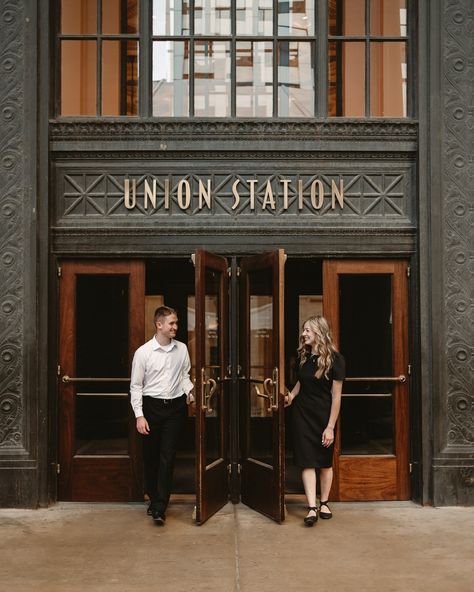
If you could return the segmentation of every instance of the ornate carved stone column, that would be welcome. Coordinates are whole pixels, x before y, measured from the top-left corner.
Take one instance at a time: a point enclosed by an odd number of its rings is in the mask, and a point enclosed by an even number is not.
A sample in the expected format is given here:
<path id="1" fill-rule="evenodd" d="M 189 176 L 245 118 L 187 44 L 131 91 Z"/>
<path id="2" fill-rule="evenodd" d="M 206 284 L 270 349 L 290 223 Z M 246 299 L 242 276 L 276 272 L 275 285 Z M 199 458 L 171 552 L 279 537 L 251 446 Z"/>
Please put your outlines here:
<path id="1" fill-rule="evenodd" d="M 433 3 L 432 10 L 440 6 L 439 99 L 433 101 L 432 123 L 438 118 L 439 123 L 433 126 L 431 143 L 435 150 L 431 165 L 435 175 L 439 158 L 440 184 L 432 187 L 432 249 L 438 259 L 433 262 L 434 282 L 439 278 L 442 286 L 433 285 L 434 305 L 432 313 L 433 341 L 434 417 L 433 500 L 435 505 L 472 504 L 474 500 L 474 202 L 474 26 L 474 6 L 471 0 L 447 0 Z M 435 244 L 440 238 L 442 247 L 438 250 Z M 436 97 L 436 89 L 432 88 L 432 97 Z M 440 113 L 435 112 L 438 103 Z"/>
<path id="2" fill-rule="evenodd" d="M 0 0 L 0 220 L 0 505 L 32 506 L 38 504 L 37 437 L 37 388 L 35 379 L 36 365 L 36 300 L 35 296 L 36 274 L 36 159 L 36 23 L 32 17 L 34 3 L 17 0 Z"/>

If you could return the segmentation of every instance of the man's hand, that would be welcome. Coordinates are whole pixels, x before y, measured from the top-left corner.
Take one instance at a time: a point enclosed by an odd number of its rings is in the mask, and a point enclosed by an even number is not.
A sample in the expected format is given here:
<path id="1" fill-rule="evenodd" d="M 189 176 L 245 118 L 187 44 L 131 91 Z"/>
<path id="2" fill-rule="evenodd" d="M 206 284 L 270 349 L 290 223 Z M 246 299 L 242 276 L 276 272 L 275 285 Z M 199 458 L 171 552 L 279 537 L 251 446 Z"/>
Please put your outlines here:
<path id="1" fill-rule="evenodd" d="M 148 423 L 144 416 L 141 416 L 136 418 L 136 427 L 138 432 L 144 435 L 148 435 L 150 431 Z"/>

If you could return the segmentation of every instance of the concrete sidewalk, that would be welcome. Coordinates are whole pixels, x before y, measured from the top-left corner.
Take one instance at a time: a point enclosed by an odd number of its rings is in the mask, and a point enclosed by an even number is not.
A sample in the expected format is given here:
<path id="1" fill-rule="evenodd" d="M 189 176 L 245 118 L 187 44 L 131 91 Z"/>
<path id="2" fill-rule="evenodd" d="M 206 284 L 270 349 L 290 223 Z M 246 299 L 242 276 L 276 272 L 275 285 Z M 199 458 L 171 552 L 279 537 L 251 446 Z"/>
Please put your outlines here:
<path id="1" fill-rule="evenodd" d="M 60 503 L 48 509 L 34 510 L 0 510 L 1 539 L 0 589 L 10 592 L 268 592 L 363 592 L 471 592 L 474 588 L 474 508 L 423 508 L 410 503 L 333 503 L 334 520 L 320 521 L 312 528 L 303 527 L 305 509 L 302 503 L 289 503 L 287 520 L 281 526 L 242 505 L 228 505 L 200 528 L 192 522 L 192 504 L 177 500 L 169 508 L 166 527 L 157 527 L 145 513 L 145 505 L 83 504 Z"/>

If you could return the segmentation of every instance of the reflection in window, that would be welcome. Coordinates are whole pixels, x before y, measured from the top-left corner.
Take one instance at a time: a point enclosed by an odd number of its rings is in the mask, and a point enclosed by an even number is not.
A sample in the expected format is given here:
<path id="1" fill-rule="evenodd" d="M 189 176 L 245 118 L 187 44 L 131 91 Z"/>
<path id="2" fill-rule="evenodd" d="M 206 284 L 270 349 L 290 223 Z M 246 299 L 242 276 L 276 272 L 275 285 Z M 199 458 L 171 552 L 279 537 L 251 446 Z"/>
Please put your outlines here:
<path id="1" fill-rule="evenodd" d="M 64 40 L 61 44 L 61 115 L 65 116 L 82 115 L 96 115 L 96 98 L 97 92 L 96 75 L 97 45 L 96 41 L 88 41 L 76 40 L 70 41 Z"/>
<path id="2" fill-rule="evenodd" d="M 107 116 L 138 115 L 138 39 L 123 38 L 123 35 L 134 35 L 138 33 L 138 17 L 139 3 L 135 0 L 61 0 L 61 37 L 60 44 L 61 116 L 95 116 L 99 114 Z M 101 35 L 115 35 L 116 39 L 103 39 Z M 95 38 L 77 39 L 83 35 L 89 35 Z M 100 58 L 101 62 L 98 75 L 97 63 Z"/>
<path id="3" fill-rule="evenodd" d="M 153 103 L 153 115 L 165 117 L 183 117 L 189 115 L 189 45 L 187 41 L 154 41 L 153 46 L 153 85 L 152 89 Z"/>
<path id="4" fill-rule="evenodd" d="M 366 0 L 328 0 L 328 9 L 329 31 L 330 36 L 364 36 L 366 32 L 365 27 L 365 10 Z"/>
<path id="5" fill-rule="evenodd" d="M 124 115 L 138 115 L 138 42 L 132 41 L 116 40 L 118 41 L 104 41 L 102 45 L 102 114 L 107 116 Z"/>
<path id="6" fill-rule="evenodd" d="M 329 42 L 328 47 L 329 72 L 328 89 L 328 112 L 330 116 L 359 117 L 369 116 L 380 117 L 407 117 L 407 15 L 406 0 L 329 0 L 328 9 Z"/>
<path id="7" fill-rule="evenodd" d="M 138 4 L 136 1 L 110 0 L 102 0 L 102 32 L 105 34 L 134 34 L 138 32 Z"/>
<path id="8" fill-rule="evenodd" d="M 250 42 L 237 42 L 236 48 L 236 115 L 244 117 L 271 117 L 273 108 L 273 93 L 272 44 L 268 42 Z"/>
<path id="9" fill-rule="evenodd" d="M 314 60 L 312 43 L 291 41 L 287 42 L 280 41 L 278 45 L 278 116 L 283 117 L 314 117 Z"/>
<path id="10" fill-rule="evenodd" d="M 196 116 L 224 117 L 230 115 L 230 42 L 212 41 L 196 41 L 195 46 L 195 86 L 194 107 Z"/>
<path id="11" fill-rule="evenodd" d="M 314 35 L 314 0 L 278 0 L 278 34 L 282 36 L 288 35 L 295 36 L 309 36 Z"/>
<path id="12" fill-rule="evenodd" d="M 61 33 L 68 35 L 82 35 L 91 34 L 93 35 L 97 33 L 97 0 L 61 0 Z"/>
<path id="13" fill-rule="evenodd" d="M 365 42 L 352 42 L 334 41 L 329 44 L 329 116 L 365 117 Z"/>
<path id="14" fill-rule="evenodd" d="M 372 42 L 370 46 L 370 94 L 371 116 L 380 117 L 406 117 L 407 112 L 406 101 L 406 79 L 407 75 L 406 64 L 406 44 L 394 42 Z"/>
<path id="15" fill-rule="evenodd" d="M 231 20 L 230 13 L 231 5 L 230 0 L 195 0 L 194 7 L 194 23 L 196 35 L 230 35 L 231 31 Z"/>
<path id="16" fill-rule="evenodd" d="M 185 0 L 153 0 L 153 35 L 185 35 L 189 34 L 189 3 Z"/>
<path id="17" fill-rule="evenodd" d="M 248 35 L 271 36 L 273 33 L 273 0 L 236 0 L 236 31 L 237 35 Z"/>
<path id="18" fill-rule="evenodd" d="M 373 36 L 390 36 L 394 37 L 401 36 L 406 36 L 406 0 L 370 0 L 370 34 Z"/>

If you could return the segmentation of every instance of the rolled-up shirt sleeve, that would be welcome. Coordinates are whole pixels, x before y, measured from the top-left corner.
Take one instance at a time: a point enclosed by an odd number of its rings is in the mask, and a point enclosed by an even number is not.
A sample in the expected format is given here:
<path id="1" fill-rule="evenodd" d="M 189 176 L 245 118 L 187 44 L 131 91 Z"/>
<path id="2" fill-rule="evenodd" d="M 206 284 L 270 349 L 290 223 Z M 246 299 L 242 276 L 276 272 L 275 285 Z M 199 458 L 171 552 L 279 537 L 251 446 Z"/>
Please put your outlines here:
<path id="1" fill-rule="evenodd" d="M 143 391 L 145 371 L 145 360 L 143 354 L 138 349 L 135 353 L 132 363 L 131 378 L 130 386 L 131 404 L 133 410 L 136 418 L 143 416 Z"/>

